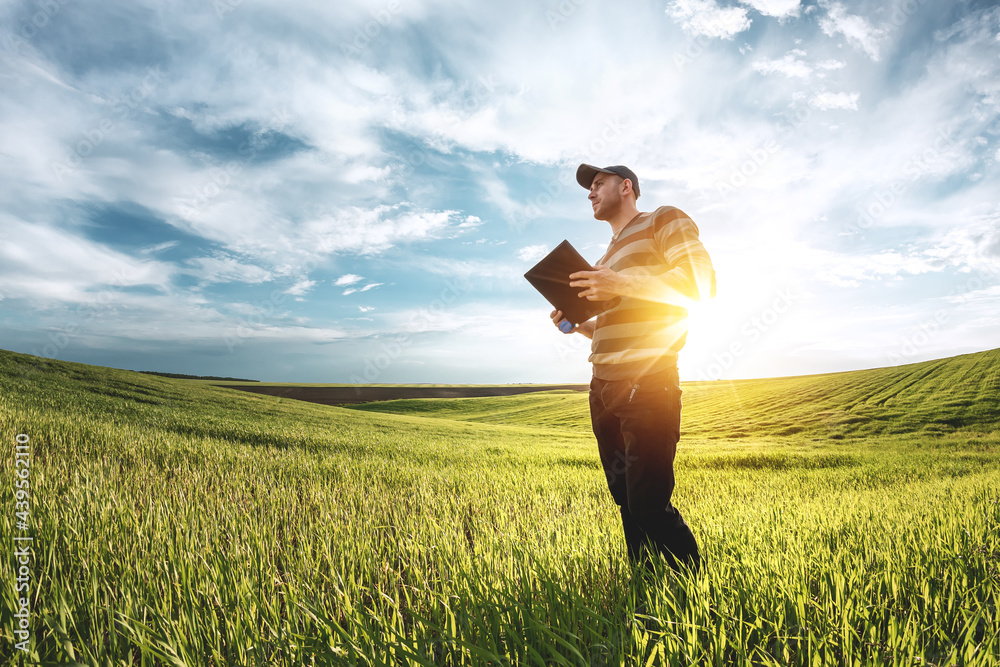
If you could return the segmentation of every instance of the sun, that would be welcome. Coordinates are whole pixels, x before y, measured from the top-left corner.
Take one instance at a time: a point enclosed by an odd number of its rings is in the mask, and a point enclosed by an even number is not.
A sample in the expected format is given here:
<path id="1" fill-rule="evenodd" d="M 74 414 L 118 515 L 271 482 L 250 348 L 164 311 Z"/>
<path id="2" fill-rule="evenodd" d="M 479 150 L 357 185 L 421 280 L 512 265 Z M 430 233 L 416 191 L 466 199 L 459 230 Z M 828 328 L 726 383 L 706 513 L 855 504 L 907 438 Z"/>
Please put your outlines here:
<path id="1" fill-rule="evenodd" d="M 682 380 L 709 380 L 732 379 L 739 376 L 741 362 L 753 351 L 744 329 L 748 308 L 761 299 L 761 288 L 751 279 L 739 281 L 720 281 L 720 288 L 715 298 L 692 302 L 688 306 L 688 333 L 686 345 L 680 357 Z M 754 272 L 747 272 L 748 277 Z"/>

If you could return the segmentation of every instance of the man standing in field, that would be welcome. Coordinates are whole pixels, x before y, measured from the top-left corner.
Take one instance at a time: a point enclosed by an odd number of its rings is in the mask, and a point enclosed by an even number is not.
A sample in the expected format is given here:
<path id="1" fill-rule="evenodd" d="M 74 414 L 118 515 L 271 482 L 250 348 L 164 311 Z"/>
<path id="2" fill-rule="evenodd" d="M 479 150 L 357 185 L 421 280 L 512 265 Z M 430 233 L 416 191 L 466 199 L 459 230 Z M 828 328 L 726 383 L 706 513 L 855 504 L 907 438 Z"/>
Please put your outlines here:
<path id="1" fill-rule="evenodd" d="M 582 163 L 577 170 L 577 181 L 588 191 L 595 219 L 609 222 L 613 233 L 608 250 L 593 270 L 572 273 L 570 286 L 584 288 L 578 295 L 591 301 L 608 301 L 620 297 L 620 301 L 593 319 L 574 327 L 574 331 L 592 339 L 593 378 L 589 395 L 592 423 L 609 489 L 620 508 L 629 558 L 635 564 L 648 564 L 651 552 L 659 552 L 676 571 L 682 563 L 696 571 L 700 558 L 696 539 L 670 499 L 675 485 L 673 464 L 680 433 L 681 394 L 676 357 L 687 340 L 686 304 L 715 296 L 715 274 L 710 257 L 700 241 L 697 225 L 679 209 L 665 205 L 650 213 L 638 211 L 639 182 L 634 172 L 624 166 L 596 167 Z M 563 320 L 561 311 L 552 311 L 551 318 L 557 326 Z"/>

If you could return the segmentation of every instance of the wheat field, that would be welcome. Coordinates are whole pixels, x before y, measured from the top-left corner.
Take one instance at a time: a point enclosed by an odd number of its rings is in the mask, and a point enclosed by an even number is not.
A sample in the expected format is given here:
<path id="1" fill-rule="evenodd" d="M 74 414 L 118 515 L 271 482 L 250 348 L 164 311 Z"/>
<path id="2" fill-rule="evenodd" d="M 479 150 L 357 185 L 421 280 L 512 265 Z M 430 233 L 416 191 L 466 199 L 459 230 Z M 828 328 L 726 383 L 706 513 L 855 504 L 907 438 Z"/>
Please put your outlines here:
<path id="1" fill-rule="evenodd" d="M 496 398 L 394 401 L 339 408 L 253 395 L 219 387 L 0 351 L 0 427 L 9 446 L 3 463 L 9 483 L 0 487 L 0 535 L 7 546 L 30 534 L 30 638 L 26 652 L 17 648 L 19 599 L 11 556 L 0 595 L 0 659 L 13 664 L 188 665 L 994 665 L 1000 652 L 1000 350 L 907 366 L 801 378 L 687 384 L 674 500 L 699 539 L 704 561 L 698 574 L 675 575 L 662 565 L 651 575 L 634 576 L 625 560 L 619 520 L 601 472 L 582 393 L 562 390 Z M 30 440 L 30 506 L 27 527 L 17 525 L 15 443 L 19 434 Z"/>

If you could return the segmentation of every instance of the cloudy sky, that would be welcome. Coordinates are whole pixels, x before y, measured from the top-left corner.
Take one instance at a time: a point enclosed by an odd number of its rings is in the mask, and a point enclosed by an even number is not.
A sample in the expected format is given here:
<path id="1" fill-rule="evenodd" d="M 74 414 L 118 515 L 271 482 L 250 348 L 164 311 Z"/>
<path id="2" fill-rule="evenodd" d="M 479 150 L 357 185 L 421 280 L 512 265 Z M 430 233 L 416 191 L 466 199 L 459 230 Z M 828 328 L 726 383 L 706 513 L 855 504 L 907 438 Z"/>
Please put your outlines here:
<path id="1" fill-rule="evenodd" d="M 616 3 L 591 0 L 480 2 L 417 0 L 275 2 L 271 0 L 47 1 L 0 2 L 0 348 L 121 368 L 309 382 L 577 382 L 589 378 L 587 340 L 558 333 L 547 319 L 550 308 L 521 277 L 525 270 L 564 238 L 596 262 L 611 237 L 608 224 L 592 218 L 585 191 L 572 180 L 578 163 L 628 164 L 641 179 L 640 210 L 675 205 L 694 218 L 717 269 L 718 297 L 694 311 L 681 377 L 705 379 L 792 375 L 892 365 L 993 348 L 1000 343 L 1000 12 L 991 1 L 700 0 Z"/>

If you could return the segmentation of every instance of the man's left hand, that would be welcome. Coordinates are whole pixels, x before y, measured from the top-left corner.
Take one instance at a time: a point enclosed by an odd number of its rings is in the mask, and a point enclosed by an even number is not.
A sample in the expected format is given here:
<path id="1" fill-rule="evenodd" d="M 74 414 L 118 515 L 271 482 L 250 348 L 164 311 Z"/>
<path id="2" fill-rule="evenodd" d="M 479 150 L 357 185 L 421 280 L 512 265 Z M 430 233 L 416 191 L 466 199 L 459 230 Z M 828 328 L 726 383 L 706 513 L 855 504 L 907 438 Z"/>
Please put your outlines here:
<path id="1" fill-rule="evenodd" d="M 579 297 L 586 298 L 591 301 L 606 301 L 625 294 L 629 284 L 628 278 L 602 265 L 597 265 L 593 271 L 584 271 L 576 272 L 570 275 L 570 286 L 587 288 L 579 293 Z"/>

